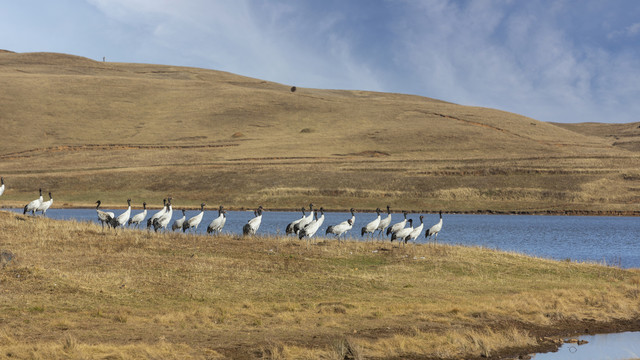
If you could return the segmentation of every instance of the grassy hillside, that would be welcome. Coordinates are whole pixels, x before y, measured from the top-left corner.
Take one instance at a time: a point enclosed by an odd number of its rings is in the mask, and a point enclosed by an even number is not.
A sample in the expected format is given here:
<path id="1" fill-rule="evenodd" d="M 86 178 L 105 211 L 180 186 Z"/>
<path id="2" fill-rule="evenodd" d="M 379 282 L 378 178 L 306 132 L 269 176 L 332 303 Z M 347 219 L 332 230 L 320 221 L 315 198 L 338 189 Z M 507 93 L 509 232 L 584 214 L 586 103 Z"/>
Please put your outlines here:
<path id="1" fill-rule="evenodd" d="M 386 359 L 479 358 L 485 356 L 516 355 L 555 347 L 557 338 L 579 332 L 637 330 L 640 275 L 637 270 L 624 270 L 592 264 L 553 261 L 487 249 L 433 244 L 401 247 L 375 242 L 341 242 L 329 240 L 311 244 L 290 238 L 249 238 L 198 236 L 177 233 L 159 234 L 128 230 L 102 232 L 100 225 L 28 217 L 0 210 L 0 260 L 0 357 L 23 359 L 148 358 L 177 359 L 346 359 Z"/>
<path id="2" fill-rule="evenodd" d="M 487 210 L 536 212 L 574 210 L 603 211 L 635 211 L 640 187 L 640 157 L 633 147 L 615 146 L 607 137 L 492 109 L 464 106 L 427 98 L 398 94 L 298 88 L 292 93 L 290 84 L 278 84 L 212 70 L 144 64 L 105 63 L 65 54 L 0 52 L 0 174 L 6 178 L 7 190 L 0 200 L 0 206 L 22 205 L 36 196 L 38 187 L 53 191 L 58 205 L 89 205 L 99 198 L 108 206 L 125 205 L 129 196 L 138 205 L 143 201 L 157 205 L 169 194 L 181 205 L 196 205 L 203 201 L 234 207 L 296 208 L 311 201 L 333 209 L 384 207 L 388 203 L 395 209 L 465 211 Z"/>
<path id="3" fill-rule="evenodd" d="M 603 138 L 612 146 L 622 148 L 636 152 L 640 150 L 640 123 L 637 122 L 633 123 L 618 124 L 614 123 L 592 123 L 566 124 L 556 123 L 557 126 L 579 133 L 590 136 L 595 136 Z"/>

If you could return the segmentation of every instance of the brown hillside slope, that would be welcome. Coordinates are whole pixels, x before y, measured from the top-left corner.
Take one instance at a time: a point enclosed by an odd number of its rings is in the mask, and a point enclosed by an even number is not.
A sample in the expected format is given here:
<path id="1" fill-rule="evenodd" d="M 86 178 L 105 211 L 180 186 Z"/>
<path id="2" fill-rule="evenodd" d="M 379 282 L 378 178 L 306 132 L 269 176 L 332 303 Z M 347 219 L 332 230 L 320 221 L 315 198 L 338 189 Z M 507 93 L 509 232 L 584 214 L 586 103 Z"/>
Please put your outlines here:
<path id="1" fill-rule="evenodd" d="M 0 54 L 0 172 L 8 184 L 0 205 L 20 204 L 33 197 L 39 187 L 56 192 L 59 204 L 91 204 L 99 197 L 107 206 L 124 204 L 127 197 L 156 204 L 169 194 L 181 204 L 222 203 L 231 207 L 252 207 L 261 204 L 270 208 L 294 208 L 313 200 L 329 208 L 371 208 L 386 206 L 416 210 L 473 211 L 483 209 L 502 211 L 591 210 L 634 210 L 639 186 L 638 153 L 612 145 L 608 139 L 498 110 L 463 106 L 422 97 L 397 94 L 298 88 L 293 93 L 290 86 L 210 70 L 145 64 L 106 63 L 64 54 L 4 52 Z"/>
<path id="2" fill-rule="evenodd" d="M 604 139 L 613 146 L 633 151 L 640 151 L 640 125 L 639 121 L 634 123 L 626 123 L 622 124 L 610 123 L 591 123 L 563 124 L 557 123 L 555 125 L 581 134 L 600 137 Z"/>

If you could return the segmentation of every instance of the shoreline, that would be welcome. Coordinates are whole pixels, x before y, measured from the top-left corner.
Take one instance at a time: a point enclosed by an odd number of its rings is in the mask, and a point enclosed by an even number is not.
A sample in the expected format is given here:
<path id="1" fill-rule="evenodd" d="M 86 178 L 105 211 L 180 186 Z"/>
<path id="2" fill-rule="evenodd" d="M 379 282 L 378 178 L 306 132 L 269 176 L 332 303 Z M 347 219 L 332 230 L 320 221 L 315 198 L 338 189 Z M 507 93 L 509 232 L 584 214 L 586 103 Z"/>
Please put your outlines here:
<path id="1" fill-rule="evenodd" d="M 556 352 L 569 339 L 573 339 L 585 335 L 599 335 L 640 331 L 640 319 L 620 319 L 608 322 L 597 322 L 593 319 L 584 319 L 580 320 L 567 320 L 560 324 L 556 324 L 552 327 L 529 327 L 523 324 L 520 329 L 528 331 L 538 339 L 538 344 L 519 348 L 506 348 L 497 351 L 488 358 L 498 359 L 526 359 L 529 355 L 552 352 Z M 470 358 L 475 360 L 484 359 L 487 357 L 481 356 Z"/>
<path id="2" fill-rule="evenodd" d="M 640 210 L 635 211 L 623 210 L 577 210 L 573 209 L 559 210 L 535 210 L 531 211 L 523 210 L 501 210 L 479 209 L 466 211 L 456 210 L 442 210 L 443 214 L 478 215 L 513 215 L 566 216 L 604 216 L 627 217 L 640 217 Z M 66 203 L 59 205 L 54 202 L 54 206 L 50 209 L 95 209 L 94 205 L 81 204 L 77 205 Z M 265 207 L 263 211 L 276 212 L 300 212 L 300 207 L 291 208 L 283 207 L 277 207 L 273 208 Z M 407 214 L 437 214 L 441 209 L 428 209 L 423 211 L 407 210 Z M 24 206 L 12 201 L 11 202 L 0 205 L 0 209 L 18 209 Z M 229 211 L 253 211 L 254 208 L 243 207 L 225 206 L 225 209 Z M 324 212 L 341 212 L 348 213 L 350 209 L 325 208 Z M 126 206 L 113 206 L 102 204 L 101 208 L 116 209 L 126 209 Z M 179 206 L 187 210 L 199 210 L 200 206 Z M 375 213 L 375 209 L 367 209 L 363 210 L 355 209 L 359 213 Z M 147 210 L 159 210 L 163 206 L 151 206 L 147 205 Z M 132 210 L 142 209 L 142 206 L 132 206 Z M 401 210 L 390 211 L 394 214 L 402 214 Z M 205 208 L 210 211 L 216 211 L 218 207 Z M 381 214 L 386 213 L 384 210 Z"/>

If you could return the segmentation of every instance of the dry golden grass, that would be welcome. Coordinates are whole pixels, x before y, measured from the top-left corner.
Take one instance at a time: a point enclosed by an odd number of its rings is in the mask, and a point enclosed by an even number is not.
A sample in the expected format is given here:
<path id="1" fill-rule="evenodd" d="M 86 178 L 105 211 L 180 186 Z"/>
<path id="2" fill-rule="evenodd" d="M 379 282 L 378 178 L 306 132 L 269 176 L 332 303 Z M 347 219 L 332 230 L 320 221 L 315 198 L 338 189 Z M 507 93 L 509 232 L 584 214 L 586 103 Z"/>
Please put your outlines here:
<path id="1" fill-rule="evenodd" d="M 0 242 L 2 250 L 12 251 L 16 258 L 0 270 L 0 357 L 39 359 L 94 358 L 222 358 L 321 359 L 418 357 L 457 358 L 499 354 L 509 348 L 532 349 L 543 335 L 639 318 L 640 273 L 596 264 L 552 261 L 486 249 L 442 245 L 392 246 L 388 244 L 323 240 L 311 245 L 289 238 L 251 238 L 198 236 L 178 234 L 154 234 L 141 231 L 102 232 L 99 225 L 28 217 L 0 211 Z"/>
<path id="2" fill-rule="evenodd" d="M 341 91 L 299 88 L 292 94 L 290 86 L 204 69 L 141 64 L 105 63 L 63 54 L 0 52 L 0 110 L 0 174 L 6 178 L 7 191 L 0 200 L 1 206 L 20 206 L 33 199 L 39 187 L 53 191 L 57 206 L 92 205 L 99 197 L 107 207 L 124 206 L 130 196 L 138 206 L 144 201 L 157 207 L 168 194 L 182 205 L 197 206 L 201 201 L 237 208 L 253 208 L 259 203 L 269 208 L 296 208 L 311 201 L 329 208 L 377 208 L 383 202 L 396 209 L 466 211 L 484 210 L 537 212 L 573 210 L 600 211 L 637 211 L 640 158 L 634 146 L 618 146 L 620 141 L 634 141 L 640 131 L 634 124 L 565 126 L 538 121 L 518 115 L 490 109 L 457 105 L 424 97 L 357 91 Z"/>
<path id="3" fill-rule="evenodd" d="M 490 328 L 478 329 L 453 329 L 442 332 L 422 331 L 416 328 L 408 334 L 397 335 L 373 342 L 368 341 L 356 343 L 361 353 L 366 353 L 371 357 L 386 357 L 399 358 L 421 354 L 427 354 L 431 357 L 444 359 L 457 358 L 461 356 L 488 357 L 495 355 L 494 351 L 504 349 L 505 345 L 520 348 L 529 348 L 537 344 L 537 339 L 525 331 L 514 328 L 498 329 L 494 330 Z"/>

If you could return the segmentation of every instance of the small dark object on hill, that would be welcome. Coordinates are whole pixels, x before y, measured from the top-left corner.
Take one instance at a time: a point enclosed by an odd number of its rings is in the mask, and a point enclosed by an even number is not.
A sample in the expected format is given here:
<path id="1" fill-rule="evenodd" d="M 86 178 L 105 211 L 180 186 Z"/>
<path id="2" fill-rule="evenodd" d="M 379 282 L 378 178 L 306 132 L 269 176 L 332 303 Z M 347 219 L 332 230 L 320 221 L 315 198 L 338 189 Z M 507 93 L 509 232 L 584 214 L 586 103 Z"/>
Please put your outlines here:
<path id="1" fill-rule="evenodd" d="M 291 90 L 292 93 L 296 91 L 297 90 L 296 86 L 292 86 L 290 90 Z"/>
<path id="2" fill-rule="evenodd" d="M 15 255 L 11 252 L 7 250 L 2 250 L 2 252 L 0 254 L 0 263 L 3 269 L 9 262 L 11 262 L 15 257 Z"/>

